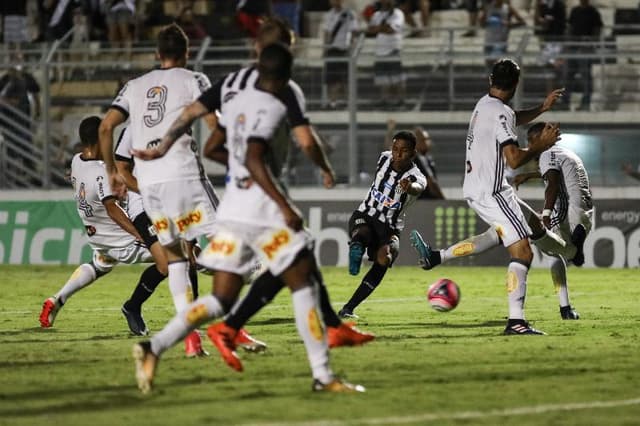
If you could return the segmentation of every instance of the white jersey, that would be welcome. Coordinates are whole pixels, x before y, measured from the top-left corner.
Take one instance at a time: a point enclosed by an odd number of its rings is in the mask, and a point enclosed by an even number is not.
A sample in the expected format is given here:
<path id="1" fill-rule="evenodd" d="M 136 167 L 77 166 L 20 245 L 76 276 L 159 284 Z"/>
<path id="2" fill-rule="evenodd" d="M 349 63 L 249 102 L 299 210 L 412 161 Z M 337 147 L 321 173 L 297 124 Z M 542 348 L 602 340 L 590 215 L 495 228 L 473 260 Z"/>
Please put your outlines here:
<path id="1" fill-rule="evenodd" d="M 274 134 L 286 118 L 286 106 L 280 100 L 269 93 L 258 89 L 253 86 L 238 94 L 229 102 L 223 105 L 218 125 L 226 129 L 226 137 L 229 154 L 227 183 L 225 193 L 217 212 L 217 219 L 222 220 L 241 221 L 261 225 L 267 222 L 276 223 L 285 223 L 280 210 L 273 200 L 264 192 L 260 186 L 251 180 L 249 172 L 245 166 L 247 146 L 249 138 L 254 138 L 265 141 L 268 145 L 268 157 L 273 155 L 274 151 L 280 151 L 273 144 L 278 142 L 273 139 Z M 275 162 L 269 161 L 268 167 L 273 170 Z"/>
<path id="2" fill-rule="evenodd" d="M 568 205 L 579 208 L 586 211 L 592 209 L 593 206 L 588 175 L 582 161 L 575 153 L 568 149 L 557 145 L 554 145 L 541 154 L 539 160 L 539 167 L 540 173 L 544 178 L 548 171 L 553 170 L 559 171 L 562 177 L 560 189 L 554 208 L 558 216 L 563 216 L 562 212 L 566 215 Z M 545 178 L 545 185 L 548 183 Z"/>
<path id="3" fill-rule="evenodd" d="M 122 89 L 111 105 L 131 118 L 129 126 L 131 134 L 132 147 L 136 149 L 144 149 L 156 146 L 186 106 L 196 100 L 211 84 L 204 74 L 181 68 L 170 68 L 168 69 L 156 69 L 128 82 Z M 179 138 L 164 157 L 149 161 L 136 161 L 137 177 L 141 187 L 164 182 L 200 179 L 204 174 L 199 158 L 199 152 L 197 144 L 188 132 Z"/>
<path id="4" fill-rule="evenodd" d="M 415 164 L 408 170 L 403 173 L 398 173 L 391 167 L 392 159 L 391 151 L 382 152 L 378 161 L 375 178 L 370 188 L 366 198 L 362 201 L 357 210 L 389 226 L 392 230 L 400 232 L 404 227 L 404 218 L 407 207 L 413 203 L 418 197 L 400 190 L 399 184 L 401 180 L 406 178 L 419 184 L 424 191 L 427 185 L 426 178 Z"/>
<path id="5" fill-rule="evenodd" d="M 346 51 L 350 48 L 353 32 L 358 30 L 358 22 L 355 12 L 349 9 L 343 8 L 340 9 L 332 8 L 324 15 L 323 25 L 323 29 L 328 36 L 327 43 L 329 47 Z"/>
<path id="6" fill-rule="evenodd" d="M 110 218 L 104 205 L 103 201 L 114 197 L 110 187 L 104 163 L 98 160 L 83 160 L 81 154 L 77 154 L 72 158 L 71 171 L 71 179 L 74 190 L 74 197 L 76 201 L 78 213 L 86 229 L 90 245 L 95 249 L 105 249 L 125 247 L 135 242 L 135 238 L 123 229 Z M 135 198 L 125 204 L 137 210 L 125 213 L 132 219 L 142 212 L 142 205 L 139 195 L 130 192 L 127 196 Z"/>
<path id="7" fill-rule="evenodd" d="M 502 148 L 508 144 L 517 144 L 517 139 L 515 127 L 515 114 L 513 110 L 499 99 L 485 94 L 476 105 L 471 118 L 466 141 L 466 169 L 463 187 L 463 196 L 467 199 L 478 199 L 512 189 L 505 178 L 505 170 L 506 162 L 502 154 Z"/>
<path id="8" fill-rule="evenodd" d="M 403 32 L 405 24 L 405 20 L 403 12 L 399 8 L 394 8 L 391 10 L 379 10 L 374 13 L 369 24 L 371 26 L 376 26 L 384 24 L 388 24 L 394 31 L 394 33 L 388 34 L 380 32 L 376 34 L 376 43 L 375 54 L 378 56 L 387 56 L 401 51 L 402 47 L 402 42 Z"/>

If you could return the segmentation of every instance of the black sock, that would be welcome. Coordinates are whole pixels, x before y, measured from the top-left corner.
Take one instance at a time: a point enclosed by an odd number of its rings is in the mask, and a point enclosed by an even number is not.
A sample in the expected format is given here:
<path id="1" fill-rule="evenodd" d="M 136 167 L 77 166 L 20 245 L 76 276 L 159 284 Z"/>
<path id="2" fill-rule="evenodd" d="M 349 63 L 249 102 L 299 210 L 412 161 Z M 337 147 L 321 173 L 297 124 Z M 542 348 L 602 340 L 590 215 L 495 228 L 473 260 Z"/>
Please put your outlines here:
<path id="1" fill-rule="evenodd" d="M 193 300 L 197 299 L 199 295 L 198 276 L 197 269 L 195 265 L 190 265 L 188 273 L 192 288 Z"/>
<path id="2" fill-rule="evenodd" d="M 125 304 L 127 308 L 139 311 L 143 303 L 149 298 L 161 281 L 167 277 L 159 272 L 155 264 L 153 264 L 146 269 L 142 274 L 139 281 L 130 298 Z"/>
<path id="3" fill-rule="evenodd" d="M 374 264 L 364 277 L 361 283 L 354 293 L 349 301 L 343 307 L 351 312 L 370 295 L 381 282 L 388 268 L 379 264 L 374 262 Z"/>
<path id="4" fill-rule="evenodd" d="M 430 260 L 432 264 L 432 266 L 438 265 L 442 263 L 441 258 L 440 250 L 433 250 L 430 257 Z"/>
<path id="5" fill-rule="evenodd" d="M 319 294 L 320 308 L 322 312 L 324 322 L 326 326 L 331 327 L 336 327 L 340 326 L 342 322 L 332 307 L 330 302 L 329 295 L 321 273 L 317 268 L 314 272 L 314 277 L 318 282 L 318 290 Z"/>
<path id="6" fill-rule="evenodd" d="M 284 287 L 282 281 L 274 276 L 269 272 L 265 272 L 256 279 L 252 284 L 248 292 L 238 305 L 230 313 L 225 320 L 226 325 L 237 330 L 241 329 L 252 316 L 273 299 L 278 292 Z"/>

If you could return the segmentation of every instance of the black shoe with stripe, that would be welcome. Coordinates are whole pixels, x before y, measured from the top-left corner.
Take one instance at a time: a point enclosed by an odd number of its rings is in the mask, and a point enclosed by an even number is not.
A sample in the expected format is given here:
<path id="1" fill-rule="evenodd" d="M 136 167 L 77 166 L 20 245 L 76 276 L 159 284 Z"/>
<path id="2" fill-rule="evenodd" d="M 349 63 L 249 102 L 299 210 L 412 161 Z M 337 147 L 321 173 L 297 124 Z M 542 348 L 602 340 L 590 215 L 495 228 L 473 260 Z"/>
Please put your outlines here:
<path id="1" fill-rule="evenodd" d="M 531 327 L 527 321 L 520 319 L 509 319 L 506 327 L 504 331 L 504 335 L 546 335 L 546 333 Z"/>

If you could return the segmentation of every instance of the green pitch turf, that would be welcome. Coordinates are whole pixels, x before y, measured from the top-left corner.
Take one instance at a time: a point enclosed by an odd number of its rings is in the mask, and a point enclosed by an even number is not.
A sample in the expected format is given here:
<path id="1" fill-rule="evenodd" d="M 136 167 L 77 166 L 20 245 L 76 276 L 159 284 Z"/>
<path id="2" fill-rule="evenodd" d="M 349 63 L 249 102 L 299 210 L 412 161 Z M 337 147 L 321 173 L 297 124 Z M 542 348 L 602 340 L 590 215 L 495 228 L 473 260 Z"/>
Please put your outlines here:
<path id="1" fill-rule="evenodd" d="M 505 268 L 442 268 L 428 273 L 415 268 L 393 268 L 377 291 L 356 311 L 361 317 L 358 326 L 377 335 L 377 340 L 363 347 L 332 350 L 332 366 L 337 373 L 368 388 L 366 395 L 313 394 L 310 390 L 311 380 L 304 350 L 295 330 L 288 292 L 283 292 L 247 326 L 252 334 L 270 344 L 266 354 L 240 354 L 246 370 L 242 373 L 231 371 L 205 337 L 203 342 L 212 355 L 205 359 L 184 359 L 182 345 L 167 352 L 161 361 L 152 396 L 140 396 L 135 385 L 130 347 L 138 338 L 130 337 L 120 309 L 142 270 L 138 267 L 121 267 L 70 299 L 60 313 L 52 329 L 40 330 L 38 320 L 41 303 L 62 285 L 73 268 L 61 267 L 0 267 L 0 423 L 4 425 L 153 425 L 302 424 L 325 425 L 361 424 L 568 425 L 640 425 L 640 282 L 638 270 L 583 270 L 572 268 L 569 272 L 572 300 L 582 317 L 579 321 L 561 321 L 548 270 L 538 269 L 530 273 L 527 315 L 535 327 L 548 332 L 548 336 L 502 336 L 506 315 Z M 423 295 L 429 283 L 442 276 L 454 279 L 462 288 L 461 304 L 451 313 L 431 311 Z M 166 282 L 146 304 L 144 314 L 152 332 L 159 330 L 174 313 Z M 343 268 L 324 268 L 335 309 L 349 297 L 359 281 Z M 210 277 L 200 276 L 202 290 L 210 289 Z"/>

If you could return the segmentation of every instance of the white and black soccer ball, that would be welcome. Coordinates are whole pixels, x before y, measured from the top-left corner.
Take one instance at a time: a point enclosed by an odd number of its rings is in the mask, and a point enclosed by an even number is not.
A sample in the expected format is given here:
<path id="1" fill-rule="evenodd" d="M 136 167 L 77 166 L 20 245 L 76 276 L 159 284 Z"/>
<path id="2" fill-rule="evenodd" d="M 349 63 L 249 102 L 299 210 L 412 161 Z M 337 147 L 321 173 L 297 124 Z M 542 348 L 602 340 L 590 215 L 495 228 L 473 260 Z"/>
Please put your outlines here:
<path id="1" fill-rule="evenodd" d="M 427 291 L 427 299 L 431 307 L 435 310 L 441 312 L 447 312 L 452 310 L 459 304 L 461 293 L 459 287 L 454 281 L 446 278 L 439 278 L 437 281 L 430 285 Z"/>

